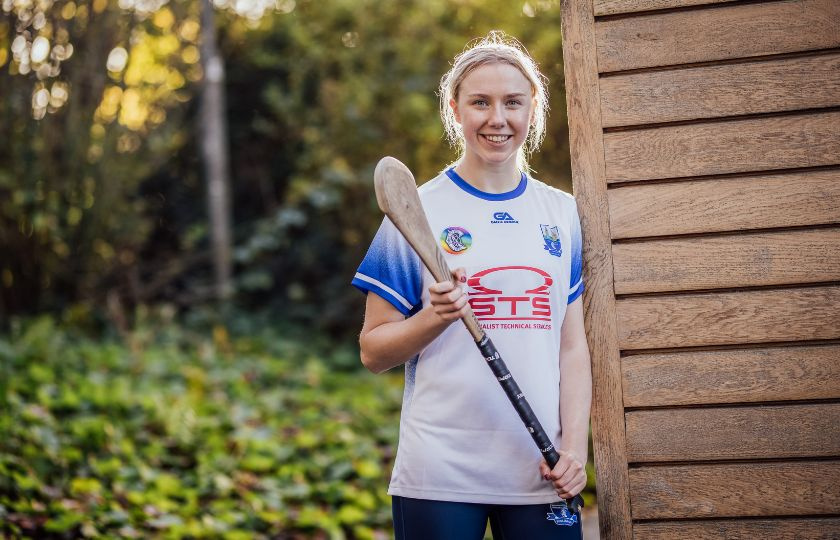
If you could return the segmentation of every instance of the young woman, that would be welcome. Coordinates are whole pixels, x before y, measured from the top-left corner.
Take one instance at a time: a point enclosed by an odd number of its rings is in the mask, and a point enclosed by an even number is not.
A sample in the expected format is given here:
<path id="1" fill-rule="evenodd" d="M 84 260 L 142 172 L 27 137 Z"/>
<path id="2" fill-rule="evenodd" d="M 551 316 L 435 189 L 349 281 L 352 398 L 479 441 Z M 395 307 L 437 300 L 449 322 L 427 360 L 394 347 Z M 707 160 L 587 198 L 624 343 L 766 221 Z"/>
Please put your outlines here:
<path id="1" fill-rule="evenodd" d="M 390 485 L 397 539 L 482 539 L 489 518 L 495 539 L 581 538 L 580 518 L 566 512 L 562 501 L 579 493 L 586 484 L 587 439 L 591 391 L 589 355 L 583 325 L 580 227 L 574 198 L 527 175 L 527 154 L 538 147 L 544 134 L 547 101 L 543 78 L 533 60 L 516 41 L 494 32 L 461 53 L 440 83 L 441 113 L 447 134 L 462 150 L 457 163 L 418 189 L 424 209 L 459 285 L 447 282 L 436 283 L 390 221 L 386 217 L 352 283 L 368 294 L 360 341 L 362 363 L 376 374 L 405 363 L 405 385 L 398 451 Z M 462 324 L 454 324 L 466 313 L 468 303 L 492 339 L 562 457 L 551 471 Z"/>

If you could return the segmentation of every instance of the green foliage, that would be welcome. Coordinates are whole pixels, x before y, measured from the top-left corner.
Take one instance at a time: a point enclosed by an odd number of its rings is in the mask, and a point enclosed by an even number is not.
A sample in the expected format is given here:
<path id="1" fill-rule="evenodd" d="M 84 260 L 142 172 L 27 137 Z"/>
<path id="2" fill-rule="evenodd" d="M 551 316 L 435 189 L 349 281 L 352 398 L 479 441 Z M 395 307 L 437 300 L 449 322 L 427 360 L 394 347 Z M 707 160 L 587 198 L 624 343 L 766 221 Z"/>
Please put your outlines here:
<path id="1" fill-rule="evenodd" d="M 235 242 L 237 301 L 244 307 L 265 310 L 327 333 L 346 336 L 358 331 L 364 298 L 347 285 L 382 217 L 373 197 L 372 171 L 379 158 L 389 153 L 407 162 L 422 183 L 457 157 L 443 140 L 435 88 L 454 55 L 470 40 L 498 28 L 520 38 L 540 63 L 550 82 L 551 116 L 543 151 L 531 160 L 539 178 L 570 189 L 562 68 L 559 0 L 401 0 L 288 0 L 256 19 L 221 9 L 218 30 L 225 63 Z M 197 1 L 123 2 L 53 0 L 34 4 L 45 10 L 47 24 L 37 31 L 55 44 L 73 43 L 73 55 L 61 62 L 59 74 L 43 82 L 33 73 L 17 73 L 10 47 L 20 20 L 0 18 L 0 139 L 11 143 L 0 147 L 0 319 L 19 313 L 58 312 L 80 301 L 100 309 L 110 293 L 128 306 L 165 300 L 187 308 L 201 303 L 212 278 L 196 113 L 199 91 Z M 32 93 L 54 80 L 69 92 L 67 103 L 38 120 L 32 119 Z M 109 72 L 109 56 L 119 46 L 129 55 L 123 68 Z"/>
<path id="2" fill-rule="evenodd" d="M 133 336 L 128 347 L 113 343 L 98 343 L 59 331 L 50 318 L 41 318 L 0 343 L 4 385 L 4 413 L 0 419 L 0 522 L 0 531 L 12 537 L 265 538 L 298 533 L 301 537 L 369 538 L 390 528 L 389 502 L 385 490 L 397 433 L 401 383 L 399 375 L 377 376 L 360 372 L 337 372 L 307 352 L 306 346 L 285 340 L 268 344 L 249 337 L 230 341 L 220 328 L 207 340 L 169 326 L 151 327 Z"/>
<path id="3" fill-rule="evenodd" d="M 251 271 L 239 273 L 240 299 L 264 302 L 266 292 L 271 292 L 272 306 L 299 320 L 311 321 L 330 332 L 356 331 L 361 310 L 361 297 L 347 285 L 382 218 L 373 198 L 372 171 L 383 154 L 400 157 L 415 173 L 418 182 L 425 182 L 457 157 L 444 140 L 438 112 L 437 85 L 453 58 L 471 40 L 495 28 L 519 37 L 540 62 L 551 84 L 551 120 L 543 151 L 532 160 L 539 177 L 569 190 L 568 154 L 562 75 L 559 1 L 523 3 L 494 0 L 380 2 L 373 0 L 332 0 L 320 2 L 299 2 L 295 11 L 266 16 L 255 29 L 238 20 L 226 29 L 224 44 L 231 81 L 259 80 L 251 85 L 239 84 L 230 105 L 233 170 L 247 171 L 238 189 L 263 194 L 263 198 L 238 198 L 238 208 L 258 218 L 239 227 L 244 233 L 237 250 L 238 263 Z M 260 178 L 274 179 L 267 191 Z M 254 280 L 253 268 L 263 271 Z"/>
<path id="4" fill-rule="evenodd" d="M 250 330 L 248 336 L 231 338 L 222 326 L 201 334 L 174 323 L 165 313 L 140 315 L 143 325 L 128 337 L 127 346 L 113 341 L 97 342 L 60 328 L 47 316 L 15 329 L 10 337 L 0 340 L 0 389 L 4 414 L 0 416 L 0 533 L 10 537 L 245 538 L 390 538 L 390 502 L 386 489 L 397 438 L 402 384 L 401 371 L 375 376 L 363 370 L 337 370 L 332 365 L 346 362 L 314 356 L 309 342 Z M 594 504 L 594 473 L 589 466 L 590 484 L 584 494 L 587 504 Z"/>
<path id="5" fill-rule="evenodd" d="M 101 303 L 105 286 L 122 279 L 135 265 L 155 226 L 140 188 L 146 179 L 168 163 L 171 153 L 183 145 L 187 128 L 183 123 L 184 103 L 192 98 L 194 89 L 183 89 L 191 67 L 181 59 L 181 50 L 195 49 L 194 36 L 176 38 L 158 15 L 173 13 L 165 7 L 152 16 L 121 9 L 116 2 L 96 1 L 45 0 L 37 2 L 4 2 L 0 26 L 0 136 L 0 148 L 0 323 L 5 315 L 59 308 L 79 298 Z M 28 46 L 38 40 L 49 43 L 50 56 L 41 65 L 29 65 Z M 110 51 L 126 46 L 131 54 L 124 71 L 108 71 Z M 184 22 L 190 21 L 189 7 L 177 3 L 173 7 Z M 40 97 L 47 102 L 36 107 Z"/>

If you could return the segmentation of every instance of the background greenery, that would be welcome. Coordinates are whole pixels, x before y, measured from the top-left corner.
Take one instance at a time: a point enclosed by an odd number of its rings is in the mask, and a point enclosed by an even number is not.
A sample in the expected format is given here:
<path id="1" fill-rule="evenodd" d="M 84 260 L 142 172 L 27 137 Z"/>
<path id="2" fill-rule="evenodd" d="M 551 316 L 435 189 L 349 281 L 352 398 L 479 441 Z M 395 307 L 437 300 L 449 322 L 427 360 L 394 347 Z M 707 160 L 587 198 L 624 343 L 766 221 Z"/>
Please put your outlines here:
<path id="1" fill-rule="evenodd" d="M 363 297 L 348 284 L 381 218 L 372 191 L 372 170 L 379 158 L 389 153 L 406 162 L 422 182 L 456 157 L 442 138 L 435 90 L 452 57 L 470 40 L 498 28 L 520 38 L 550 78 L 551 114 L 544 148 L 532 161 L 537 177 L 570 191 L 558 0 L 217 0 L 217 31 L 225 63 L 234 232 L 235 294 L 229 302 L 217 305 L 210 294 L 213 274 L 199 142 L 198 97 L 201 82 L 199 1 L 193 0 L 3 1 L 0 29 L 0 346 L 3 411 L 0 428 L 0 531 L 10 536 L 67 537 L 292 537 L 372 538 L 389 536 L 388 498 L 384 493 L 398 427 L 401 372 L 374 377 L 359 367 L 355 339 L 361 324 Z M 44 58 L 36 50 L 42 37 L 50 45 Z"/>
<path id="2" fill-rule="evenodd" d="M 262 310 L 346 337 L 358 328 L 362 298 L 347 284 L 381 218 L 373 197 L 372 170 L 379 158 L 389 153 L 406 162 L 422 182 L 456 157 L 442 138 L 435 87 L 452 58 L 470 40 L 496 27 L 519 37 L 539 61 L 551 84 L 551 116 L 544 148 L 532 161 L 539 177 L 569 190 L 567 135 L 563 97 L 559 1 L 511 2 L 504 0 L 285 0 L 255 20 L 225 8 L 218 11 L 218 34 L 226 65 L 235 247 L 236 303 L 244 308 Z M 79 2 L 40 0 L 50 6 L 40 31 L 28 26 L 29 37 L 46 33 L 55 49 L 72 45 L 72 56 L 58 63 L 56 76 L 39 68 L 22 75 L 13 50 L 19 20 L 10 12 L 0 26 L 0 138 L 0 318 L 65 309 L 80 303 L 94 312 L 110 295 L 126 307 L 166 300 L 181 309 L 205 302 L 211 277 L 204 187 L 197 140 L 197 93 L 200 77 L 197 1 L 134 0 Z M 108 70 L 110 53 L 121 46 L 128 55 L 120 71 Z M 38 97 L 50 96 L 46 108 L 32 108 Z"/>

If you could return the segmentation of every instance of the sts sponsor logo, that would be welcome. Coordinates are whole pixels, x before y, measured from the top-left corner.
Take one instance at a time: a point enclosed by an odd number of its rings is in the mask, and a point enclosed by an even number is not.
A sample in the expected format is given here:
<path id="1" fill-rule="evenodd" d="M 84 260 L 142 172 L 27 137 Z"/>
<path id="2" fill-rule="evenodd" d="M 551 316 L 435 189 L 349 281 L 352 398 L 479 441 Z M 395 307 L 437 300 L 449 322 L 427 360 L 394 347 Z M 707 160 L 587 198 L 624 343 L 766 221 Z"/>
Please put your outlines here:
<path id="1" fill-rule="evenodd" d="M 491 220 L 491 224 L 495 224 L 504 223 L 515 224 L 520 222 L 512 217 L 510 213 L 506 212 L 495 212 L 493 215 L 493 219 Z"/>
<path id="2" fill-rule="evenodd" d="M 513 322 L 544 321 L 551 322 L 550 288 L 554 281 L 549 273 L 541 269 L 527 266 L 505 266 L 491 268 L 477 272 L 468 279 L 469 292 L 469 302 L 477 319 L 481 321 L 509 321 Z M 550 324 L 529 323 L 528 328 L 535 327 L 550 329 Z M 517 284 L 515 288 L 510 288 L 513 283 Z"/>
<path id="3" fill-rule="evenodd" d="M 440 237 L 440 243 L 444 250 L 451 254 L 459 254 L 464 252 L 469 249 L 472 243 L 472 236 L 467 230 L 461 227 L 446 227 L 443 231 Z"/>

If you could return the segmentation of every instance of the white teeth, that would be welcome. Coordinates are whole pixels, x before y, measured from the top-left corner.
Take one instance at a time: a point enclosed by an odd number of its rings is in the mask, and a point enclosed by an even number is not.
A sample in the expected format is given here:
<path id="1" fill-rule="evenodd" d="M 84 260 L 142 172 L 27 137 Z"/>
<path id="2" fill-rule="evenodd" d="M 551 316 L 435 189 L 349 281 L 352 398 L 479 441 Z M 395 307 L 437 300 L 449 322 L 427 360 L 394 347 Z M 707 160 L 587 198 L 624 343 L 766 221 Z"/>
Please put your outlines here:
<path id="1" fill-rule="evenodd" d="M 510 138 L 510 136 L 506 135 L 485 135 L 486 138 L 490 141 L 496 143 L 500 143 L 504 142 Z"/>

